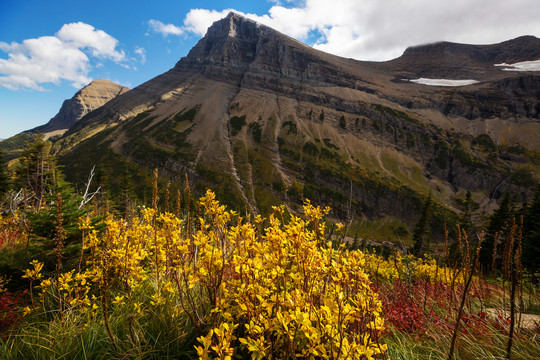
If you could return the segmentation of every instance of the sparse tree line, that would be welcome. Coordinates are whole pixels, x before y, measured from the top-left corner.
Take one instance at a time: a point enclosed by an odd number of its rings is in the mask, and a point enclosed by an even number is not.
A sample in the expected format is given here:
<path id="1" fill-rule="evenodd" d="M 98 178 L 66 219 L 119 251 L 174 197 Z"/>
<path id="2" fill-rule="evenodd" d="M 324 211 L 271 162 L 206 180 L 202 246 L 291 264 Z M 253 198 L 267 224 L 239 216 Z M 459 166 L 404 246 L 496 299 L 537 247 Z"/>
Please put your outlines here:
<path id="1" fill-rule="evenodd" d="M 132 168 L 126 166 L 113 195 L 105 172 L 102 168 L 93 168 L 83 188 L 82 194 L 77 194 L 71 185 L 66 181 L 54 155 L 51 154 L 51 143 L 37 135 L 35 141 L 30 143 L 13 165 L 9 168 L 0 149 L 0 211 L 4 213 L 13 213 L 18 209 L 24 209 L 35 215 L 41 212 L 47 202 L 54 208 L 56 195 L 60 193 L 63 201 L 70 204 L 64 211 L 72 211 L 71 218 L 75 219 L 85 211 L 83 206 L 92 200 L 107 210 L 112 207 L 125 217 L 132 216 L 136 204 L 135 185 L 131 177 Z M 480 251 L 479 262 L 484 272 L 495 272 L 503 269 L 505 252 L 507 252 L 511 236 L 520 235 L 523 249 L 521 259 L 524 267 L 535 275 L 540 269 L 540 185 L 529 204 L 517 204 L 510 193 L 504 194 L 499 206 L 483 223 L 479 223 L 478 206 L 472 198 L 470 190 L 458 204 L 461 211 L 455 237 L 465 238 L 472 250 L 482 235 L 483 243 Z M 412 234 L 413 245 L 410 252 L 416 256 L 422 256 L 431 252 L 431 218 L 434 202 L 431 193 L 425 200 Z M 169 197 L 176 198 L 177 212 L 181 205 L 180 190 L 174 191 L 167 184 L 166 205 L 168 209 L 170 201 Z M 449 257 L 456 257 L 457 240 L 445 245 Z"/>
<path id="2" fill-rule="evenodd" d="M 448 261 L 458 256 L 472 256 L 472 251 L 481 239 L 482 243 L 479 255 L 479 263 L 484 273 L 496 273 L 505 267 L 505 258 L 509 253 L 517 251 L 517 247 L 521 245 L 520 260 L 525 268 L 537 279 L 540 268 L 540 187 L 539 185 L 530 204 L 525 203 L 520 206 L 513 200 L 511 193 L 505 193 L 497 209 L 489 216 L 484 224 L 479 224 L 476 220 L 480 217 L 476 213 L 478 206 L 473 199 L 469 190 L 460 204 L 461 212 L 456 232 L 456 240 L 449 244 L 447 237 L 443 253 L 448 255 Z M 430 253 L 430 219 L 433 202 L 431 193 L 424 202 L 419 219 L 414 227 L 413 238 L 414 245 L 410 252 L 417 256 L 422 256 Z M 468 254 L 459 253 L 459 240 L 467 242 Z M 514 239 L 519 238 L 519 244 Z"/>

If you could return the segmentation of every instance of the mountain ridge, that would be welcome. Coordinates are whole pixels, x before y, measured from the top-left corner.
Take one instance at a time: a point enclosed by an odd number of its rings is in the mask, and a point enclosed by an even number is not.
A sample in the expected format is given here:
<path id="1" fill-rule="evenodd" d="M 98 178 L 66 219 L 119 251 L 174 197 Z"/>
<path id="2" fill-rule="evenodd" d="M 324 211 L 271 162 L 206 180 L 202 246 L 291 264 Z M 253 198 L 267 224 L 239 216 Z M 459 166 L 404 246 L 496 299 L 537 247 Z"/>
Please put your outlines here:
<path id="1" fill-rule="evenodd" d="M 126 87 L 120 85 L 106 79 L 96 79 L 75 93 L 73 97 L 64 101 L 60 110 L 47 124 L 37 127 L 35 130 L 43 132 L 62 130 L 66 130 L 70 128 L 85 115 L 94 110 L 100 107 L 112 99 L 130 90 Z"/>
<path id="2" fill-rule="evenodd" d="M 540 59 L 540 39 L 533 36 L 523 36 L 496 44 L 480 45 L 463 44 L 450 42 L 440 42 L 415 46 L 407 48 L 401 57 L 385 62 L 388 66 L 405 70 L 413 71 L 415 77 L 428 76 L 439 77 L 453 76 L 457 78 L 478 77 L 483 80 L 487 77 L 504 77 L 504 71 L 500 68 L 495 67 L 496 64 L 507 63 L 514 63 Z"/>
<path id="3" fill-rule="evenodd" d="M 412 226 L 424 197 L 431 192 L 436 200 L 437 218 L 440 224 L 453 217 L 464 192 L 470 191 L 483 210 L 490 211 L 505 191 L 513 191 L 523 200 L 538 177 L 538 165 L 533 160 L 540 149 L 537 139 L 540 135 L 538 90 L 539 78 L 535 73 L 511 73 L 472 59 L 451 70 L 433 67 L 436 57 L 424 58 L 417 56 L 415 65 L 410 50 L 405 60 L 374 63 L 342 58 L 313 49 L 272 29 L 235 14 L 230 15 L 212 25 L 195 47 L 170 70 L 111 100 L 79 121 L 53 146 L 74 180 L 87 173 L 92 164 L 99 164 L 115 178 L 124 167 L 134 168 L 140 178 L 140 194 L 154 167 L 158 167 L 162 176 L 170 181 L 181 182 L 187 172 L 194 191 L 201 194 L 210 186 L 225 203 L 250 214 L 265 213 L 274 205 L 286 202 L 291 212 L 298 210 L 304 198 L 334 207 L 334 217 L 348 220 L 355 219 L 353 227 L 361 228 L 361 219 L 398 219 L 400 226 Z M 440 75 L 445 73 L 482 75 L 478 83 L 454 88 L 418 84 L 408 81 L 424 74 Z M 449 58 L 446 64 L 460 63 Z"/>
<path id="4" fill-rule="evenodd" d="M 88 113 L 99 108 L 112 99 L 130 90 L 129 89 L 106 79 L 98 79 L 91 82 L 76 92 L 72 98 L 64 100 L 62 105 L 57 114 L 46 123 L 29 130 L 24 131 L 9 138 L 1 140 L 0 144 L 0 148 L 8 152 L 7 157 L 9 159 L 16 157 L 25 146 L 27 141 L 31 141 L 36 133 L 42 134 L 45 139 L 60 137 Z"/>

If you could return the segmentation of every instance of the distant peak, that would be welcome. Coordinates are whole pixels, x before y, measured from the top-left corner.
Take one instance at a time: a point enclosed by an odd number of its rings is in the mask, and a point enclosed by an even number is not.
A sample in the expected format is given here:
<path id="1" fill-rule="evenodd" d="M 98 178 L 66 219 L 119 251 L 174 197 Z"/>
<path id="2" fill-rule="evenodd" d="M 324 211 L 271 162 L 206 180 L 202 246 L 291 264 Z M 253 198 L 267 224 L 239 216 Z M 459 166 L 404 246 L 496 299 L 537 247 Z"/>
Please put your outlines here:
<path id="1" fill-rule="evenodd" d="M 462 44 L 445 41 L 440 41 L 436 42 L 421 44 L 407 47 L 404 53 L 405 54 L 421 52 L 432 51 L 441 51 L 442 49 L 463 46 L 467 46 L 466 44 Z"/>
<path id="2" fill-rule="evenodd" d="M 259 24 L 259 23 L 241 14 L 232 11 L 228 13 L 228 14 L 226 17 L 220 20 L 218 20 L 218 22 L 221 21 L 245 21 L 249 22 L 253 24 Z"/>
<path id="3" fill-rule="evenodd" d="M 205 37 L 210 35 L 220 34 L 224 35 L 233 36 L 237 34 L 240 27 L 245 28 L 254 28 L 260 26 L 260 24 L 244 16 L 237 13 L 230 11 L 226 17 L 215 22 L 211 25 Z"/>
<path id="4" fill-rule="evenodd" d="M 530 35 L 525 35 L 516 38 L 493 44 L 487 44 L 477 45 L 462 43 L 458 43 L 446 41 L 442 41 L 417 45 L 408 47 L 403 54 L 422 52 L 431 51 L 439 51 L 445 49 L 461 49 L 482 48 L 502 46 L 514 45 L 526 47 L 527 46 L 536 46 L 540 43 L 540 39 L 534 36 Z"/>
<path id="5" fill-rule="evenodd" d="M 208 64 L 223 63 L 241 65 L 253 61 L 258 42 L 263 37 L 271 36 L 271 34 L 278 34 L 278 32 L 243 16 L 234 12 L 230 12 L 226 17 L 214 22 L 208 29 L 206 34 L 199 42 L 189 53 L 185 60 L 192 63 L 204 63 Z"/>
<path id="6" fill-rule="evenodd" d="M 439 42 L 411 47 L 407 48 L 399 60 L 418 63 L 425 63 L 427 57 L 434 62 L 443 63 L 447 64 L 450 58 L 456 60 L 456 67 L 460 63 L 468 62 L 472 61 L 478 64 L 490 65 L 502 63 L 513 63 L 517 62 L 537 60 L 540 55 L 540 40 L 534 36 L 523 36 L 495 44 L 477 45 L 448 42 Z"/>
<path id="7" fill-rule="evenodd" d="M 114 85 L 121 86 L 109 80 L 101 78 L 102 79 L 98 79 L 94 80 L 87 85 L 86 87 L 91 86 L 111 85 Z"/>
<path id="8" fill-rule="evenodd" d="M 102 79 L 98 79 L 94 80 L 87 85 L 82 88 L 81 90 L 96 88 L 104 88 L 102 87 L 110 88 L 114 88 L 123 89 L 121 88 L 127 89 L 127 88 L 121 85 L 109 80 L 101 78 Z"/>
<path id="9" fill-rule="evenodd" d="M 535 41 L 539 40 L 536 36 L 530 35 L 525 35 L 518 37 L 512 40 L 521 41 L 525 41 L 523 40 L 530 41 Z M 512 41 L 511 39 L 510 41 Z"/>
<path id="10" fill-rule="evenodd" d="M 42 132 L 46 132 L 69 129 L 83 117 L 88 113 L 102 106 L 112 99 L 130 90 L 130 89 L 106 79 L 96 79 L 76 92 L 71 99 L 65 100 L 59 112 L 46 124 L 36 129 Z"/>
<path id="11" fill-rule="evenodd" d="M 239 14 L 232 11 L 230 12 L 229 12 L 227 16 L 226 15 L 225 19 L 240 18 L 245 18 L 245 17 Z"/>
<path id="12" fill-rule="evenodd" d="M 90 84 L 101 84 L 105 83 L 110 84 L 117 84 L 109 80 L 102 78 L 99 79 L 97 79 L 91 82 Z"/>

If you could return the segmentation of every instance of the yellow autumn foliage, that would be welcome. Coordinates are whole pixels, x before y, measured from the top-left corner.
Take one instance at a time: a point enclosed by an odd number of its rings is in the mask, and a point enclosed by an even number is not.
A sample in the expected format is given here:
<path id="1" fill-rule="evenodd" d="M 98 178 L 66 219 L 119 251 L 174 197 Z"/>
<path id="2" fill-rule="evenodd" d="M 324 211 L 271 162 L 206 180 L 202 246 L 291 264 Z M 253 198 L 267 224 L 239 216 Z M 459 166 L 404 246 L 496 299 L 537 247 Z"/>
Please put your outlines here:
<path id="1" fill-rule="evenodd" d="M 371 286 L 371 281 L 392 281 L 408 273 L 435 281 L 449 282 L 450 270 L 438 267 L 434 260 L 424 260 L 396 255 L 388 260 L 374 254 L 348 250 L 345 245 L 332 246 L 325 228 L 324 216 L 330 211 L 305 202 L 302 216 L 286 215 L 284 206 L 274 208 L 275 212 L 266 219 L 259 216 L 253 221 L 245 221 L 234 212 L 228 210 L 216 200 L 213 192 L 209 191 L 199 201 L 199 217 L 185 222 L 170 213 L 159 213 L 154 209 L 142 208 L 138 218 L 127 221 L 109 216 L 104 220 L 102 229 L 93 228 L 88 218 L 80 219 L 79 224 L 84 233 L 81 267 L 41 281 L 41 299 L 46 307 L 46 293 L 53 294 L 61 310 L 88 312 L 90 319 L 120 308 L 135 319 L 147 316 L 158 307 L 172 307 L 171 316 L 184 316 L 198 335 L 195 349 L 200 359 L 231 359 L 235 356 L 256 359 L 304 358 L 309 359 L 385 359 L 387 349 L 381 338 L 385 329 L 381 302 Z M 40 278 L 41 264 L 33 262 L 25 276 L 36 280 Z M 146 294 L 146 302 L 134 296 L 142 293 Z"/>

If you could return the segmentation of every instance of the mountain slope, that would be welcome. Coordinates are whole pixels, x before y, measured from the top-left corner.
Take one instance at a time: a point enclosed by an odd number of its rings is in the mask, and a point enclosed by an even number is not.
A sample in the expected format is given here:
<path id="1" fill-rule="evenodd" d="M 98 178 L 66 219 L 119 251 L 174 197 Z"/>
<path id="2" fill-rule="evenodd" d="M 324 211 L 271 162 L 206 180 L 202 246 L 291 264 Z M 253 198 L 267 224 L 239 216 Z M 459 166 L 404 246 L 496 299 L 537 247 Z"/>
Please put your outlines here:
<path id="1" fill-rule="evenodd" d="M 46 124 L 35 129 L 44 133 L 52 131 L 66 130 L 70 128 L 85 115 L 94 110 L 102 106 L 112 99 L 130 90 L 125 87 L 105 79 L 97 79 L 77 92 L 71 99 L 65 100 L 59 112 Z"/>
<path id="2" fill-rule="evenodd" d="M 93 81 L 89 84 L 80 90 L 70 99 L 64 101 L 58 113 L 45 124 L 21 133 L 0 142 L 0 149 L 6 150 L 8 160 L 16 156 L 25 146 L 27 141 L 31 141 L 35 133 L 39 133 L 43 134 L 45 139 L 60 136 L 75 124 L 83 117 L 90 112 L 99 108 L 112 99 L 130 90 L 125 87 L 105 79 L 99 79 Z"/>
<path id="3" fill-rule="evenodd" d="M 198 193 L 210 186 L 230 205 L 250 213 L 267 212 L 271 205 L 286 202 L 293 211 L 304 197 L 333 206 L 336 218 L 397 218 L 410 225 L 416 221 L 424 197 L 432 191 L 437 201 L 436 217 L 441 225 L 444 218 L 450 219 L 465 191 L 469 189 L 485 211 L 489 210 L 504 191 L 511 190 L 524 199 L 538 174 L 535 160 L 540 134 L 537 73 L 509 72 L 493 66 L 492 61 L 532 60 L 518 44 L 523 38 L 499 46 L 508 53 L 504 58 L 497 54 L 479 62 L 476 46 L 447 45 L 471 60 L 460 68 L 467 76 L 475 75 L 476 84 L 454 88 L 421 85 L 407 80 L 427 75 L 440 77 L 459 73 L 460 69 L 444 72 L 441 67 L 421 72 L 448 55 L 442 50 L 411 49 L 400 59 L 384 63 L 362 62 L 338 57 L 315 50 L 272 29 L 232 13 L 211 26 L 203 39 L 169 71 L 110 101 L 98 110 L 88 114 L 73 126 L 54 146 L 74 178 L 81 176 L 96 162 L 115 176 L 122 163 L 137 167 L 141 177 L 146 177 L 155 166 L 163 176 L 179 183 L 187 172 Z M 538 51 L 537 39 L 527 39 L 531 41 Z M 489 47 L 483 52 L 498 52 Z"/>

